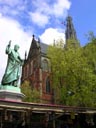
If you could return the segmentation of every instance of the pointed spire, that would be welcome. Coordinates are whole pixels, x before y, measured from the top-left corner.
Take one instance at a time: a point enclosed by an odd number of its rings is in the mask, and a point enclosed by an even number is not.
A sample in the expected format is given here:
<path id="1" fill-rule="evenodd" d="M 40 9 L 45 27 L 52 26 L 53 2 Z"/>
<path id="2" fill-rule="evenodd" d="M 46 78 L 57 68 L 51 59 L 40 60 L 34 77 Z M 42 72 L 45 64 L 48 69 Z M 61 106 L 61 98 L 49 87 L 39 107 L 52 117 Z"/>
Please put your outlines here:
<path id="1" fill-rule="evenodd" d="M 53 46 L 57 45 L 56 44 L 55 38 L 54 41 Z"/>
<path id="2" fill-rule="evenodd" d="M 33 33 L 33 41 L 35 39 L 35 35 Z"/>
<path id="3" fill-rule="evenodd" d="M 40 46 L 39 47 L 40 43 L 39 45 L 40 40 L 39 42 L 34 38 L 36 38 L 34 34 L 33 33 L 32 38 L 31 44 L 28 56 L 28 59 L 31 59 L 37 52 Z"/>
<path id="4" fill-rule="evenodd" d="M 76 47 L 80 47 L 80 43 L 79 43 L 77 38 L 75 29 L 72 21 L 72 18 L 69 14 L 66 19 L 66 27 L 65 36 L 66 42 L 65 47 L 69 48 L 68 47 L 70 46 L 76 48 Z M 71 40 L 70 41 L 70 39 L 71 39 Z"/>
<path id="5" fill-rule="evenodd" d="M 38 38 L 38 42 L 40 45 L 41 40 L 40 42 L 40 38 Z"/>
<path id="6" fill-rule="evenodd" d="M 25 51 L 25 61 L 27 58 L 27 51 Z"/>
<path id="7" fill-rule="evenodd" d="M 73 38 L 71 39 L 76 39 L 77 40 L 76 32 L 74 28 L 74 26 L 72 22 L 72 18 L 69 14 L 68 17 L 66 19 L 66 33 L 65 31 L 66 40 L 70 39 Z"/>

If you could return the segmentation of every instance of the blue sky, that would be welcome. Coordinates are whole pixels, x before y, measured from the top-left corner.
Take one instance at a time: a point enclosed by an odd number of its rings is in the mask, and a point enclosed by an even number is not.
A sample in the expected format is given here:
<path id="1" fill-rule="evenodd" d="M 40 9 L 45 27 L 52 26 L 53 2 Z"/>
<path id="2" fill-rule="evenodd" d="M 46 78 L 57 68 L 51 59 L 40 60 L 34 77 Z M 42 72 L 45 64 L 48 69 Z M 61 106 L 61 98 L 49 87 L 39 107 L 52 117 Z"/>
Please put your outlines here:
<path id="1" fill-rule="evenodd" d="M 32 37 L 34 33 L 38 39 L 38 36 L 41 40 L 41 41 L 47 44 L 52 44 L 54 39 L 57 40 L 60 38 L 65 39 L 64 33 L 65 31 L 65 26 L 61 23 L 65 20 L 68 13 L 72 16 L 73 20 L 73 23 L 76 30 L 78 39 L 83 47 L 87 42 L 88 42 L 85 36 L 85 34 L 89 32 L 87 31 L 92 31 L 96 34 L 96 13 L 95 15 L 96 9 L 96 1 L 94 0 L 89 1 L 87 0 L 0 0 L 0 40 L 1 48 L 0 53 L 2 56 L 0 60 L 0 79 L 1 79 L 5 69 L 7 61 L 7 55 L 5 55 L 5 51 L 6 45 L 7 45 L 9 40 L 12 40 L 12 47 L 11 45 L 12 49 L 15 43 L 20 45 L 20 53 L 22 58 L 24 58 L 24 54 L 26 50 L 28 52 L 31 43 Z"/>
<path id="2" fill-rule="evenodd" d="M 96 9 L 96 0 L 74 0 L 70 1 L 72 2 L 71 6 L 69 10 L 69 15 L 70 13 L 73 18 L 73 22 L 77 33 L 78 38 L 80 41 L 81 45 L 82 45 L 84 46 L 88 41 L 85 35 L 87 33 L 90 31 L 91 31 L 95 32 L 93 33 L 96 34 L 96 13 L 95 15 Z"/>

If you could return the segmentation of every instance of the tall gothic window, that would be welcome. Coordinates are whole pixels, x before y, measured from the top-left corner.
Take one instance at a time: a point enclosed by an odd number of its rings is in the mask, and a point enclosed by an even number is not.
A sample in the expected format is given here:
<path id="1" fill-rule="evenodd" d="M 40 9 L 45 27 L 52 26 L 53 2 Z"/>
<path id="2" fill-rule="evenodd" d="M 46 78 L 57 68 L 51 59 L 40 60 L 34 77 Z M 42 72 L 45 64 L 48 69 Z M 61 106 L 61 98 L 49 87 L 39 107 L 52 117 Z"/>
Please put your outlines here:
<path id="1" fill-rule="evenodd" d="M 44 71 L 48 71 L 49 69 L 49 67 L 48 62 L 45 58 L 42 63 L 42 67 Z"/>
<path id="2" fill-rule="evenodd" d="M 24 69 L 24 77 L 27 77 L 27 64 Z"/>
<path id="3" fill-rule="evenodd" d="M 26 68 L 27 72 L 26 70 L 26 77 L 28 77 L 29 73 L 29 65 L 27 65 Z"/>
<path id="4" fill-rule="evenodd" d="M 29 65 L 29 73 L 31 76 L 33 69 L 33 61 L 31 61 Z"/>
<path id="5" fill-rule="evenodd" d="M 51 78 L 47 77 L 46 82 L 46 93 L 50 93 L 50 89 L 51 91 L 50 86 L 50 79 Z"/>

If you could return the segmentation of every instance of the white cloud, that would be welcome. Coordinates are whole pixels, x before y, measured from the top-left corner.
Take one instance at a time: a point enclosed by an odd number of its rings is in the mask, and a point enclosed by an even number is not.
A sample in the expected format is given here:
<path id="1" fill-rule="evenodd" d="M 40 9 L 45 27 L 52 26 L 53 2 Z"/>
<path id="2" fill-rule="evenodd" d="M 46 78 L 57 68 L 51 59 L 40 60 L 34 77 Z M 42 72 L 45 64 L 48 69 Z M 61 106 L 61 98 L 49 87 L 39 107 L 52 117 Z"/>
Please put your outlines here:
<path id="1" fill-rule="evenodd" d="M 30 14 L 31 18 L 32 22 L 33 22 L 39 26 L 42 27 L 49 23 L 51 18 L 51 17 L 55 16 L 57 18 L 64 17 L 62 18 L 66 17 L 67 13 L 67 11 L 70 7 L 71 6 L 71 2 L 68 0 L 56 0 L 55 2 L 51 2 L 51 3 L 50 5 L 47 1 L 43 0 L 36 0 L 32 2 L 34 3 L 33 4 L 35 8 L 35 11 L 34 12 L 30 12 L 31 16 Z"/>
<path id="2" fill-rule="evenodd" d="M 63 32 L 61 32 L 57 29 L 51 28 L 47 28 L 49 29 L 46 29 L 44 33 L 41 35 L 40 36 L 41 41 L 44 43 L 49 44 L 53 44 L 54 40 L 57 41 L 55 40 L 63 39 L 65 42 L 65 36 Z"/>
<path id="3" fill-rule="evenodd" d="M 52 1 L 51 4 L 47 3 L 47 1 L 43 0 L 34 0 L 36 1 L 32 1 L 32 3 L 36 9 L 35 11 L 38 12 L 42 13 L 47 14 L 47 15 L 52 13 L 52 9 L 51 11 L 52 7 Z M 50 1 L 51 0 L 49 0 L 49 1 Z M 37 5 L 37 3 L 38 3 L 38 4 Z M 40 6 L 41 6 L 41 7 L 40 8 Z"/>
<path id="4" fill-rule="evenodd" d="M 46 24 L 48 24 L 49 18 L 49 17 L 44 14 L 38 12 L 32 13 L 30 11 L 29 15 L 31 16 L 33 22 L 39 26 L 44 27 L 45 27 Z"/>
<path id="5" fill-rule="evenodd" d="M 57 1 L 53 6 L 53 12 L 52 10 L 53 13 L 56 17 L 63 16 L 65 11 L 67 11 L 70 7 L 71 3 L 67 0 L 57 0 Z"/>
<path id="6" fill-rule="evenodd" d="M 3 15 L 9 16 L 14 18 L 18 18 L 22 20 L 24 19 L 28 20 L 28 23 L 31 19 L 31 22 L 42 28 L 43 27 L 44 29 L 45 25 L 46 25 L 50 23 L 51 25 L 51 21 L 50 18 L 51 20 L 54 16 L 54 23 L 56 18 L 57 19 L 58 17 L 58 19 L 63 17 L 64 18 L 66 17 L 68 9 L 70 8 L 71 4 L 72 3 L 68 0 L 53 0 L 55 1 L 49 0 L 0 0 L 0 11 L 1 11 Z M 31 7 L 32 5 L 32 9 Z"/>
<path id="7" fill-rule="evenodd" d="M 32 2 L 33 4 L 36 8 L 36 12 L 44 13 L 48 15 L 63 16 L 64 11 L 69 9 L 71 5 L 71 2 L 68 0 L 56 0 L 52 2 L 53 1 L 49 0 L 49 2 L 44 0 L 36 0 Z"/>
<path id="8" fill-rule="evenodd" d="M 27 0 L 23 1 L 25 0 L 0 0 L 0 11 L 3 15 L 12 16 L 10 17 L 14 16 L 18 16 L 16 15 L 21 16 L 21 13 L 26 10 L 27 6 Z"/>
<path id="9" fill-rule="evenodd" d="M 11 6 L 15 6 L 21 3 L 23 1 L 21 0 L 13 0 L 15 1 L 11 0 L 0 0 L 0 3 L 5 4 Z"/>
<path id="10" fill-rule="evenodd" d="M 20 50 L 19 51 L 22 58 L 24 59 L 24 54 L 26 50 L 29 50 L 30 45 L 31 41 L 31 37 L 28 33 L 24 32 L 22 28 L 18 22 L 4 17 L 3 18 L 1 14 L 0 17 L 0 48 L 1 46 L 0 53 L 1 56 L 0 61 L 0 82 L 2 77 L 2 76 L 4 73 L 6 65 L 7 59 L 7 55 L 5 54 L 5 50 L 7 43 L 8 45 L 9 40 L 12 40 L 12 49 L 14 46 L 14 44 L 18 44 L 20 46 Z"/>

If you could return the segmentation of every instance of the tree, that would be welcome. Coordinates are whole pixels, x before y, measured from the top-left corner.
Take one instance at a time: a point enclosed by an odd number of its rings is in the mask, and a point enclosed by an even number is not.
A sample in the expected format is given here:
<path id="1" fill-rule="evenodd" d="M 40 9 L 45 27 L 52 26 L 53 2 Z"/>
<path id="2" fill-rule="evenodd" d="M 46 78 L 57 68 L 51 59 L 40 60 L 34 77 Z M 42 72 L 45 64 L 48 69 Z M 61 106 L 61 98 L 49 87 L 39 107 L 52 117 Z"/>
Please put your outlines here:
<path id="1" fill-rule="evenodd" d="M 89 42 L 91 42 L 96 41 L 96 37 L 92 31 L 90 31 L 86 34 L 85 35 L 87 38 Z"/>
<path id="2" fill-rule="evenodd" d="M 79 41 L 73 38 L 68 39 L 66 41 L 65 48 L 67 49 L 72 48 L 76 48 L 80 47 L 80 45 Z"/>
<path id="3" fill-rule="evenodd" d="M 29 83 L 30 82 L 26 81 L 21 85 L 21 90 L 23 94 L 24 92 L 25 97 L 24 97 L 23 101 L 28 102 L 40 102 L 40 92 L 37 90 L 32 88 Z"/>
<path id="4" fill-rule="evenodd" d="M 67 48 L 67 50 L 62 47 L 58 47 L 63 45 L 60 44 L 64 42 L 58 41 L 56 46 L 56 43 L 55 46 L 50 46 L 48 50 L 48 55 L 50 59 L 52 66 L 52 76 L 53 84 L 55 91 L 56 102 L 60 104 L 70 105 L 81 106 L 96 106 L 96 95 L 94 90 L 96 89 L 95 84 L 96 86 L 96 76 L 93 72 L 93 70 L 89 64 L 88 61 L 88 57 L 84 55 L 84 48 L 79 47 L 77 48 L 71 47 Z"/>

